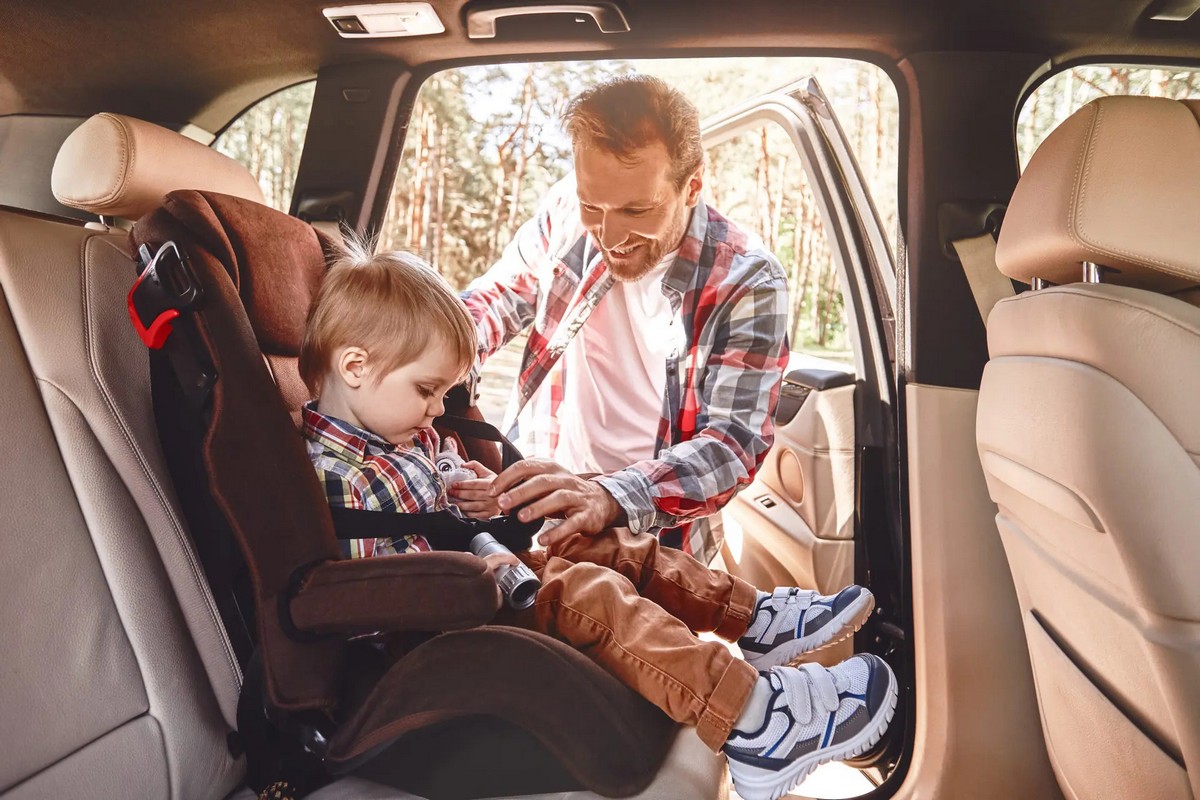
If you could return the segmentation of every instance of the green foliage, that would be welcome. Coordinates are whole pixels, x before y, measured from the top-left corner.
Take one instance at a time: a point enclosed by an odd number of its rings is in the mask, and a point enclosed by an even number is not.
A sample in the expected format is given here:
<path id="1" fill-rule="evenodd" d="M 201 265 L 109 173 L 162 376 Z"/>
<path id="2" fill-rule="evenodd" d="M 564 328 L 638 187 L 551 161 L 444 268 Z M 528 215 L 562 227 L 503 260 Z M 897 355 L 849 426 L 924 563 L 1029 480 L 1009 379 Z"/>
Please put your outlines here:
<path id="1" fill-rule="evenodd" d="M 1200 93 L 1200 71 L 1181 67 L 1145 67 L 1121 65 L 1086 65 L 1065 70 L 1052 76 L 1036 89 L 1021 108 L 1017 125 L 1017 142 L 1020 165 L 1023 169 L 1038 146 L 1052 130 L 1083 105 L 1099 97 L 1113 95 L 1136 95 L 1159 96 L 1175 99 L 1194 98 Z"/>
<path id="2" fill-rule="evenodd" d="M 896 230 L 898 106 L 893 85 L 879 69 L 866 63 L 839 59 L 767 58 L 546 62 L 461 68 L 436 74 L 423 85 L 406 130 L 404 150 L 390 202 L 378 234 L 380 248 L 414 250 L 435 265 L 453 285 L 462 287 L 491 267 L 522 222 L 531 216 L 546 189 L 571 169 L 571 151 L 560 121 L 568 101 L 583 89 L 613 76 L 635 72 L 658 75 L 684 92 L 697 106 L 703 118 L 807 76 L 816 76 L 833 104 L 854 149 L 888 231 Z M 816 203 L 791 140 L 773 124 L 707 150 L 706 200 L 744 228 L 758 234 L 790 275 L 792 349 L 813 349 L 846 357 L 845 311 L 836 269 Z M 270 205 L 287 211 L 312 99 L 312 82 L 279 92 L 252 108 L 223 134 L 215 147 L 247 165 L 259 180 Z"/>
<path id="3" fill-rule="evenodd" d="M 895 89 L 877 68 L 863 63 L 836 59 L 753 58 L 539 63 L 467 68 L 440 73 L 425 84 L 414 109 L 392 201 L 380 232 L 380 247 L 412 249 L 426 257 L 456 286 L 464 286 L 492 265 L 519 225 L 532 214 L 546 189 L 570 170 L 570 147 L 559 123 L 568 100 L 586 87 L 612 76 L 634 72 L 658 75 L 687 94 L 705 117 L 811 74 L 816 74 L 833 101 L 878 197 L 888 231 L 895 228 L 897 107 Z M 820 216 L 793 145 L 784 131 L 773 126 L 763 134 L 756 130 L 708 151 L 705 194 L 709 202 L 746 229 L 757 233 L 781 260 L 790 277 L 792 293 L 792 340 L 794 349 L 847 350 L 844 309 L 833 259 L 824 235 Z"/>
<path id="4" fill-rule="evenodd" d="M 308 81 L 278 92 L 257 103 L 226 129 L 214 144 L 215 149 L 245 165 L 258 180 L 268 205 L 286 212 L 289 208 L 312 104 L 315 82 Z"/>

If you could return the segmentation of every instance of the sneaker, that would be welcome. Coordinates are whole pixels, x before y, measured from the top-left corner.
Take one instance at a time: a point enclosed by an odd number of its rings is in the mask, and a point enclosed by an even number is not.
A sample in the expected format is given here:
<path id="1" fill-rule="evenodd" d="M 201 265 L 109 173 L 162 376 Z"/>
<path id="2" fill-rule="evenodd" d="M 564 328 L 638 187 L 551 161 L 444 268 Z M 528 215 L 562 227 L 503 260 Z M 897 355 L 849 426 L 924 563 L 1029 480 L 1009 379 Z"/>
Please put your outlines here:
<path id="1" fill-rule="evenodd" d="M 802 782 L 818 765 L 862 755 L 879 741 L 894 715 L 898 697 L 897 680 L 885 661 L 871 654 L 859 654 L 830 669 L 809 663 L 797 668 L 779 666 L 762 675 L 770 684 L 772 695 L 763 725 L 756 731 L 733 730 L 724 747 L 736 793 L 744 800 L 776 800 Z"/>
<path id="2" fill-rule="evenodd" d="M 759 670 L 794 663 L 804 656 L 843 641 L 860 628 L 873 611 L 875 602 L 870 590 L 852 584 L 835 595 L 827 596 L 796 588 L 779 588 L 769 595 L 760 591 L 751 626 L 737 643 L 746 661 Z"/>

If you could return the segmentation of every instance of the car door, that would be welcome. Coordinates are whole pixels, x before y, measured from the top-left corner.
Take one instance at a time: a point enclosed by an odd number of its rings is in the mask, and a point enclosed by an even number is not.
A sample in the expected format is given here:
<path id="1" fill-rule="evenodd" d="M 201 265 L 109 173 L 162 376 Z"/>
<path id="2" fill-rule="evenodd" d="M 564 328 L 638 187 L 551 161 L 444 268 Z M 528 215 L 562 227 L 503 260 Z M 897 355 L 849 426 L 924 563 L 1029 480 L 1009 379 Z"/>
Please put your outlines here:
<path id="1" fill-rule="evenodd" d="M 723 510 L 725 536 L 721 555 L 725 568 L 762 588 L 799 584 L 828 594 L 854 581 L 870 585 L 880 603 L 873 635 L 886 651 L 889 639 L 902 639 L 901 596 L 902 581 L 895 440 L 894 313 L 897 284 L 893 259 L 880 219 L 846 137 L 816 79 L 807 78 L 747 102 L 703 123 L 705 147 L 712 147 L 766 125 L 780 125 L 794 144 L 816 202 L 837 270 L 853 354 L 852 365 L 795 352 L 791 353 L 775 417 L 777 437 L 754 481 Z"/>

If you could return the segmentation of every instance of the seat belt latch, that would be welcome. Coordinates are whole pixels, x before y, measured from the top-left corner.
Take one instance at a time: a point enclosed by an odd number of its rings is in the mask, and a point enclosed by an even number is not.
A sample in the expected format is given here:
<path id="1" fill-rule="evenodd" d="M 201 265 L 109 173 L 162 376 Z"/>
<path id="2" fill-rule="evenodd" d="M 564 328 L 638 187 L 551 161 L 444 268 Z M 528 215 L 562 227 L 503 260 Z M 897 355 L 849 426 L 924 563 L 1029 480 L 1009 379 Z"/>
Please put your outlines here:
<path id="1" fill-rule="evenodd" d="M 162 348 L 173 330 L 173 322 L 184 312 L 195 308 L 202 298 L 201 286 L 173 240 L 162 245 L 152 259 L 144 246 L 139 258 L 145 265 L 128 294 L 127 303 L 131 321 L 140 338 L 148 348 L 157 350 Z"/>

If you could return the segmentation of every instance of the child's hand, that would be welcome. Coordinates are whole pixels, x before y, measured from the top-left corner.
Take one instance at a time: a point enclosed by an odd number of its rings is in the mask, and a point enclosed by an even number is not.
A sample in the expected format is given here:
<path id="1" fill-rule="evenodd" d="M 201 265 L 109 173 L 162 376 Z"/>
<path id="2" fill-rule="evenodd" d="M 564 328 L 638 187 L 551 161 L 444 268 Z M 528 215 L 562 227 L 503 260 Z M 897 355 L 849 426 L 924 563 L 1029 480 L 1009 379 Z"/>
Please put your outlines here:
<path id="1" fill-rule="evenodd" d="M 483 558 L 493 579 L 496 580 L 496 570 L 503 565 L 517 565 L 521 563 L 511 552 L 504 552 L 502 553 L 494 553 L 484 556 Z M 495 587 L 496 595 L 496 602 L 499 606 L 503 601 L 503 595 L 497 579 Z"/>
<path id="2" fill-rule="evenodd" d="M 456 482 L 448 487 L 450 500 L 469 517 L 486 520 L 501 513 L 497 499 L 488 493 L 496 474 L 475 460 L 463 464 L 464 468 L 471 470 L 478 478 Z"/>
<path id="3" fill-rule="evenodd" d="M 517 557 L 511 553 L 495 553 L 484 556 L 484 560 L 488 567 L 490 572 L 494 575 L 497 568 L 503 565 L 507 564 L 515 566 L 521 563 Z"/>

